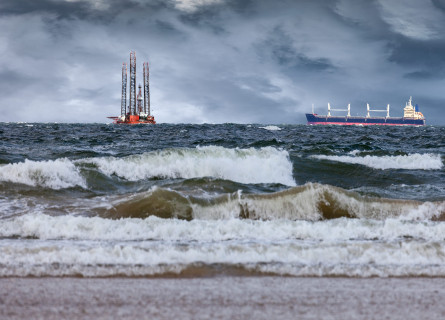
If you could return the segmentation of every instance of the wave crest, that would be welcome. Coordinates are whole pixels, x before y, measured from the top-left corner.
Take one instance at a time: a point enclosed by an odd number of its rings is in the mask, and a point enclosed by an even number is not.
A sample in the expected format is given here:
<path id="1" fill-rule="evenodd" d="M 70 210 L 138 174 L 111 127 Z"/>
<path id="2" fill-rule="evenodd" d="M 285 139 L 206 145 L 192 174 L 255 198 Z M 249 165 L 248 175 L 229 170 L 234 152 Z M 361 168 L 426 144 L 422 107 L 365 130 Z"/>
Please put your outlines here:
<path id="1" fill-rule="evenodd" d="M 312 157 L 323 160 L 327 160 L 354 164 L 358 164 L 373 168 L 382 170 L 391 169 L 426 170 L 440 170 L 443 166 L 441 156 L 438 154 L 424 154 L 414 153 L 416 154 L 392 156 L 375 156 L 367 155 L 363 157 L 357 156 L 339 156 L 317 155 Z"/>
<path id="2" fill-rule="evenodd" d="M 43 161 L 34 161 L 26 159 L 24 162 L 18 163 L 8 164 L 0 167 L 0 181 L 2 181 L 25 184 L 32 186 L 40 186 L 55 189 L 59 189 L 80 186 L 85 188 L 86 184 L 73 162 L 65 158 L 60 159 Z"/>
<path id="3" fill-rule="evenodd" d="M 409 220 L 422 220 L 429 219 L 442 220 L 445 216 L 445 202 L 423 202 L 408 200 L 378 198 L 362 196 L 357 193 L 328 185 L 308 183 L 308 184 L 269 194 L 248 194 L 244 195 L 241 191 L 212 198 L 199 198 L 182 195 L 176 191 L 160 188 L 154 188 L 147 193 L 143 193 L 117 201 L 109 208 L 97 212 L 100 216 L 117 219 L 122 218 L 145 218 L 151 216 L 157 216 L 163 218 L 177 218 L 189 220 L 196 219 L 209 220 L 238 218 L 256 220 L 275 220 L 279 219 L 317 221 L 345 217 L 383 220 L 389 218 L 397 218 Z"/>
<path id="4" fill-rule="evenodd" d="M 293 168 L 287 151 L 268 147 L 257 149 L 252 148 L 246 149 L 232 149 L 216 146 L 207 146 L 194 149 L 168 149 L 150 152 L 139 155 L 134 155 L 122 158 L 108 157 L 90 159 L 82 161 L 95 164 L 105 175 L 116 175 L 131 181 L 160 177 L 165 178 L 189 178 L 210 177 L 229 180 L 241 183 L 278 183 L 290 186 L 296 185 L 292 175 Z"/>

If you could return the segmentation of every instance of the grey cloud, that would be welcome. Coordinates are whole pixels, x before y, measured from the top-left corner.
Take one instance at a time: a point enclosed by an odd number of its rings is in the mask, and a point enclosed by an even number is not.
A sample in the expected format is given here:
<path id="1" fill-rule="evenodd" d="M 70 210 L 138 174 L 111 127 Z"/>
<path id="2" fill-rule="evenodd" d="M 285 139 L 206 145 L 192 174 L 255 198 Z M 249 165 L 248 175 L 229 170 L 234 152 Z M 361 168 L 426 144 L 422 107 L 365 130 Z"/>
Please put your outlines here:
<path id="1" fill-rule="evenodd" d="M 437 41 L 437 40 L 425 42 L 421 41 L 410 40 L 399 38 L 387 44 L 390 51 L 389 61 L 397 63 L 406 66 L 425 66 L 435 70 L 444 68 L 445 64 L 445 57 L 443 53 L 445 52 L 445 41 Z"/>
<path id="2" fill-rule="evenodd" d="M 18 15 L 32 13 L 45 13 L 54 14 L 58 19 L 82 18 L 96 16 L 101 12 L 95 8 L 90 1 L 65 1 L 43 0 L 36 1 L 30 0 L 3 0 L 0 5 L 0 15 Z"/>
<path id="3" fill-rule="evenodd" d="M 240 88 L 243 88 L 258 92 L 268 93 L 272 93 L 281 92 L 281 88 L 277 87 L 279 86 L 274 85 L 266 78 L 247 77 L 245 78 L 241 78 L 237 79 L 239 80 L 237 84 Z"/>
<path id="4" fill-rule="evenodd" d="M 179 15 L 179 19 L 182 23 L 198 28 L 211 31 L 217 35 L 227 33 L 227 32 L 223 26 L 224 24 L 221 15 L 220 11 L 216 8 L 203 8 L 191 13 L 183 13 Z"/>
<path id="5" fill-rule="evenodd" d="M 439 78 L 441 77 L 437 75 L 430 72 L 424 71 L 413 71 L 415 72 L 410 72 L 405 74 L 404 77 L 410 79 L 420 79 L 418 80 L 429 79 Z"/>
<path id="6" fill-rule="evenodd" d="M 155 22 L 156 28 L 157 26 L 158 31 L 173 37 L 176 36 L 184 36 L 185 34 L 171 23 L 168 21 L 158 20 L 158 18 Z"/>
<path id="7" fill-rule="evenodd" d="M 445 0 L 432 0 L 433 5 L 437 8 L 445 12 Z"/>
<path id="8" fill-rule="evenodd" d="M 4 69 L 0 71 L 0 92 L 12 92 L 16 91 L 21 90 L 34 83 L 39 80 L 37 78 L 33 78 L 29 76 L 21 74 L 12 70 Z"/>

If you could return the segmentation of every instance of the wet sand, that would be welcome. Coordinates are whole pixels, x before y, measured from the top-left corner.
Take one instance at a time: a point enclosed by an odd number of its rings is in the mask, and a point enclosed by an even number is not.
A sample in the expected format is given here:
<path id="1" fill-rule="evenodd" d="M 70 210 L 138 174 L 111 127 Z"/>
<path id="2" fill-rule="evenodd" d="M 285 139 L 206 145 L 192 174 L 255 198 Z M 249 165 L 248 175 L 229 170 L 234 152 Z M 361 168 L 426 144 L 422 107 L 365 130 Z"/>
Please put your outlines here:
<path id="1" fill-rule="evenodd" d="M 210 278 L 34 278 L 0 278 L 0 319 L 436 319 L 445 318 L 445 278 L 374 278 L 366 279 L 344 278 L 297 278 L 275 277 L 214 277 Z"/>

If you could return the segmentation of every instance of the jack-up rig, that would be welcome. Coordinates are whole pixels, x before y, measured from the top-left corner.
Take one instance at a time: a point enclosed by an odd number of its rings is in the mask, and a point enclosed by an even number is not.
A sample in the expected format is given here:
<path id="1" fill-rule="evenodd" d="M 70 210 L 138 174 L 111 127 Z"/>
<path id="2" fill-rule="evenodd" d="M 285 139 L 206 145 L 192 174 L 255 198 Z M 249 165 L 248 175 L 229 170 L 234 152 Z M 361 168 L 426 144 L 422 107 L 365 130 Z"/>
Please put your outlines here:
<path id="1" fill-rule="evenodd" d="M 136 97 L 136 55 L 134 51 L 130 51 L 130 104 L 127 108 L 127 64 L 123 62 L 122 71 L 122 85 L 121 108 L 121 113 L 120 117 L 107 117 L 113 119 L 115 124 L 155 124 L 156 122 L 154 118 L 150 113 L 150 102 L 149 79 L 149 67 L 148 62 L 143 62 L 143 72 L 144 96 L 142 99 L 141 85 L 138 86 L 139 90 Z"/>

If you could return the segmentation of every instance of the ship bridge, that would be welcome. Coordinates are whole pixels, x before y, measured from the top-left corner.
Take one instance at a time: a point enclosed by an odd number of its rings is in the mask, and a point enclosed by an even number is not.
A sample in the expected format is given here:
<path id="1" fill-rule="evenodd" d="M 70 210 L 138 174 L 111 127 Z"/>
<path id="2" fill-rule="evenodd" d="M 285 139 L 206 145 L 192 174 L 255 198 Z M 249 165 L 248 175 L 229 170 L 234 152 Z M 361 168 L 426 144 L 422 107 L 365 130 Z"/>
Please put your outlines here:
<path id="1" fill-rule="evenodd" d="M 416 104 L 416 107 L 412 106 L 412 98 L 411 96 L 408 102 L 407 102 L 405 107 L 404 110 L 404 118 L 417 119 L 424 119 L 424 117 L 422 113 L 418 111 L 418 107 Z"/>

